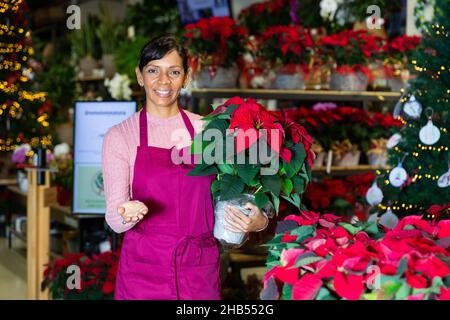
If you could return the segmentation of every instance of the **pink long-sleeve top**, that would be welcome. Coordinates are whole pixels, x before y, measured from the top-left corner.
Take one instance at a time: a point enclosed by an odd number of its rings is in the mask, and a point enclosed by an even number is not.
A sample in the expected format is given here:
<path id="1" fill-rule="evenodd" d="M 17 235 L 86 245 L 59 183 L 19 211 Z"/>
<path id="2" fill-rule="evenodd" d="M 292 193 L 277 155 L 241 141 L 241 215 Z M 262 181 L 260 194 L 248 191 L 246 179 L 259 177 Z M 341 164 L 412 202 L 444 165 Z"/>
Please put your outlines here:
<path id="1" fill-rule="evenodd" d="M 132 228 L 136 224 L 131 222 L 124 224 L 121 216 L 117 211 L 119 206 L 132 198 L 132 185 L 134 170 L 134 166 L 137 150 L 139 143 L 139 112 L 137 112 L 121 123 L 110 128 L 105 135 L 102 148 L 102 167 L 104 183 L 106 203 L 106 213 L 105 218 L 107 223 L 115 232 L 120 233 L 124 232 Z M 181 113 L 175 115 L 168 118 L 160 118 L 147 113 L 148 139 L 149 146 L 164 148 L 170 148 L 174 146 L 178 149 L 182 148 L 190 144 L 191 142 L 189 133 L 184 124 Z M 185 110 L 185 111 L 193 126 L 196 133 L 202 130 L 203 122 L 201 116 Z"/>

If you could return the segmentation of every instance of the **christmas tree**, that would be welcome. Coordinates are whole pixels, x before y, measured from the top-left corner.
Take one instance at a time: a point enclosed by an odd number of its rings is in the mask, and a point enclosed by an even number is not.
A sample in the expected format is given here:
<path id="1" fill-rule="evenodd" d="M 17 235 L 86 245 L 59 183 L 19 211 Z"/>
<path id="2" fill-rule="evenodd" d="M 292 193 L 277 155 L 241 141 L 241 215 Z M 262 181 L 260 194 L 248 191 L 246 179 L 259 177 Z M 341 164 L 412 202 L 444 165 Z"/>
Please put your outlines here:
<path id="1" fill-rule="evenodd" d="M 34 53 L 31 40 L 31 35 L 26 17 L 27 9 L 26 1 L 21 0 L 3 0 L 0 4 L 0 120 L 0 152 L 13 150 L 17 144 L 30 143 L 32 147 L 37 147 L 40 143 L 44 146 L 51 145 L 51 137 L 49 133 L 49 114 L 51 110 L 51 103 L 47 98 L 47 94 L 43 92 L 36 92 L 33 82 L 34 74 L 39 65 L 32 57 Z"/>
<path id="2" fill-rule="evenodd" d="M 388 141 L 388 163 L 392 169 L 382 172 L 378 172 L 378 177 L 374 184 L 367 194 L 367 199 L 377 212 L 392 216 L 394 214 L 399 217 L 414 214 L 423 215 L 430 219 L 437 219 L 448 218 L 450 199 L 450 134 L 449 100 L 450 90 L 450 40 L 449 36 L 450 26 L 450 7 L 447 0 L 436 0 L 434 11 L 434 16 L 431 22 L 424 23 L 420 19 L 418 26 L 422 31 L 422 45 L 415 53 L 411 68 L 416 77 L 410 81 L 409 86 L 394 110 L 394 115 L 400 118 L 404 125 Z M 433 207 L 442 210 L 429 210 Z"/>

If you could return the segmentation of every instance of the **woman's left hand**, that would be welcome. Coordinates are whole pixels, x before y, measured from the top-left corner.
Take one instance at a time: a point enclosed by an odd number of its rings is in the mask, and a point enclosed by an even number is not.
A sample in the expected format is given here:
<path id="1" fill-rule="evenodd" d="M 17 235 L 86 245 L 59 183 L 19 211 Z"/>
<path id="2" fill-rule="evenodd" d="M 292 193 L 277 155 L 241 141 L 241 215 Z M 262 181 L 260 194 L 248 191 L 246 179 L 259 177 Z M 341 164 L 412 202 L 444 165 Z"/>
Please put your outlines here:
<path id="1" fill-rule="evenodd" d="M 243 207 L 252 212 L 247 216 L 242 213 L 238 208 L 231 206 L 225 207 L 226 214 L 224 215 L 224 219 L 227 223 L 223 226 L 228 230 L 234 232 L 253 232 L 258 230 L 260 231 L 266 227 L 268 223 L 268 219 L 257 206 L 250 203 L 248 203 Z"/>

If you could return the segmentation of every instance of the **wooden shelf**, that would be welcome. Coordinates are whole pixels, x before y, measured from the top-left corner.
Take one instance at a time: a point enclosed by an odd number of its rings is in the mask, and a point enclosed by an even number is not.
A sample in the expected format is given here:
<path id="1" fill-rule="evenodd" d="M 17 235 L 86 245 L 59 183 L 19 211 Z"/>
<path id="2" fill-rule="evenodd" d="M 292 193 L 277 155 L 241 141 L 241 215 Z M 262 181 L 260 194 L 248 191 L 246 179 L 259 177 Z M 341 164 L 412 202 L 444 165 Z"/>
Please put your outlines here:
<path id="1" fill-rule="evenodd" d="M 319 167 L 313 167 L 312 172 L 317 175 L 329 174 L 330 175 L 346 175 L 357 174 L 375 171 L 378 170 L 382 170 L 391 169 L 388 167 L 382 167 L 366 165 L 359 165 L 357 166 L 332 166 L 330 167 L 330 171 L 331 172 L 327 173 L 327 167 L 323 166 Z"/>
<path id="2" fill-rule="evenodd" d="M 322 99 L 326 97 L 333 100 L 349 101 L 349 99 L 358 101 L 365 100 L 381 101 L 390 100 L 395 101 L 399 99 L 402 93 L 398 92 L 378 91 L 344 91 L 322 90 L 291 90 L 269 89 L 254 89 L 224 88 L 211 89 L 207 88 L 197 88 L 192 90 L 192 97 L 211 97 L 224 98 L 236 95 L 243 97 L 256 97 L 272 99 L 278 98 L 279 99 L 283 98 L 288 99 L 295 98 Z"/>

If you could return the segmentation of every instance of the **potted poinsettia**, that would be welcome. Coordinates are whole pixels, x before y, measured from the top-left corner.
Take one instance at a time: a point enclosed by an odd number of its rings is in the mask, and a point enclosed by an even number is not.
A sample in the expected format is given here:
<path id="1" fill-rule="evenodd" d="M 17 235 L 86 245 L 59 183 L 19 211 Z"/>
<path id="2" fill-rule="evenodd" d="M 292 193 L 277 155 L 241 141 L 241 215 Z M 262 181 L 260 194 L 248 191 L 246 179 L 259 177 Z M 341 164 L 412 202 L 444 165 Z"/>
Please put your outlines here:
<path id="1" fill-rule="evenodd" d="M 220 106 L 214 106 L 215 110 L 203 118 L 206 122 L 204 130 L 194 138 L 191 149 L 192 153 L 199 156 L 195 168 L 188 174 L 193 175 L 208 175 L 215 174 L 216 178 L 212 184 L 211 189 L 212 195 L 215 201 L 215 235 L 219 240 L 226 238 L 221 222 L 224 213 L 222 209 L 228 200 L 232 205 L 240 205 L 248 201 L 252 202 L 262 209 L 274 212 L 278 212 L 281 197 L 300 209 L 300 197 L 311 178 L 311 168 L 314 158 L 314 154 L 311 148 L 312 142 L 311 138 L 303 127 L 289 118 L 286 114 L 267 111 L 264 107 L 252 99 L 244 100 L 238 97 L 233 97 Z M 232 242 L 231 236 L 225 241 Z"/>
<path id="2" fill-rule="evenodd" d="M 338 33 L 321 37 L 318 42 L 319 52 L 326 57 L 332 56 L 336 65 L 331 74 L 330 83 L 330 89 L 334 90 L 355 91 L 365 91 L 371 79 L 371 74 L 367 66 L 369 59 L 374 57 L 379 52 L 381 47 L 382 39 L 363 30 L 345 30 Z"/>
<path id="3" fill-rule="evenodd" d="M 232 88 L 236 87 L 239 73 L 237 62 L 240 59 L 244 52 L 247 33 L 246 29 L 236 24 L 234 19 L 227 17 L 213 17 L 206 19 L 202 17 L 198 22 L 186 25 L 184 29 L 184 35 L 186 46 L 191 55 L 191 59 L 190 64 L 193 70 L 193 76 L 196 78 L 198 87 L 215 87 Z"/>
<path id="4" fill-rule="evenodd" d="M 409 71 L 407 66 L 411 59 L 413 53 L 420 44 L 421 42 L 421 37 L 417 36 L 412 36 L 402 35 L 387 41 L 382 48 L 381 55 L 383 59 L 383 67 L 388 87 L 390 87 L 392 91 L 400 91 L 406 84 L 409 78 Z"/>
<path id="5" fill-rule="evenodd" d="M 308 69 L 308 64 L 313 52 L 314 43 L 309 30 L 299 26 L 271 26 L 266 29 L 259 38 L 259 42 L 258 55 L 262 57 L 269 65 L 271 69 L 275 70 L 276 75 L 271 87 L 278 89 L 305 89 L 305 80 Z"/>
<path id="6" fill-rule="evenodd" d="M 320 214 L 306 210 L 300 215 L 290 215 L 278 224 L 278 232 L 270 243 L 270 248 L 267 263 L 267 272 L 264 277 L 264 288 L 261 293 L 261 298 L 267 300 L 279 299 L 296 300 L 450 300 L 450 275 L 449 250 L 450 220 L 428 221 L 419 216 L 409 216 L 404 218 L 393 228 L 386 227 L 375 221 L 369 222 L 348 223 L 342 222 L 340 218 L 331 214 Z"/>

